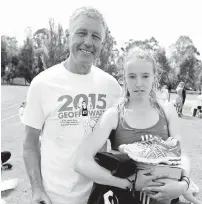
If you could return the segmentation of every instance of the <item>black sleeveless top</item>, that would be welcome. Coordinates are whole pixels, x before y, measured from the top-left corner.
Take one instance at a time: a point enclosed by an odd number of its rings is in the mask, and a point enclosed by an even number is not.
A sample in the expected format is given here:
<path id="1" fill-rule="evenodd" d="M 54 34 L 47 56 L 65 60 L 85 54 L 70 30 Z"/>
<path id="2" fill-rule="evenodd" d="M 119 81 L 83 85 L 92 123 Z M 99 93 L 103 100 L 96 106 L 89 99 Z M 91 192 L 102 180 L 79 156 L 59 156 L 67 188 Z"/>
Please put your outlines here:
<path id="1" fill-rule="evenodd" d="M 157 136 L 161 137 L 163 140 L 166 140 L 169 136 L 168 122 L 165 114 L 162 108 L 161 107 L 161 112 L 162 114 L 159 113 L 159 119 L 157 123 L 151 127 L 144 129 L 138 129 L 130 127 L 126 122 L 124 118 L 124 108 L 123 108 L 119 111 L 118 116 L 119 118 L 117 128 L 111 132 L 111 133 L 109 137 L 111 144 L 112 151 L 113 150 L 118 150 L 118 147 L 123 144 L 131 144 L 135 142 L 138 142 L 143 140 L 143 137 L 146 137 L 150 135 Z"/>

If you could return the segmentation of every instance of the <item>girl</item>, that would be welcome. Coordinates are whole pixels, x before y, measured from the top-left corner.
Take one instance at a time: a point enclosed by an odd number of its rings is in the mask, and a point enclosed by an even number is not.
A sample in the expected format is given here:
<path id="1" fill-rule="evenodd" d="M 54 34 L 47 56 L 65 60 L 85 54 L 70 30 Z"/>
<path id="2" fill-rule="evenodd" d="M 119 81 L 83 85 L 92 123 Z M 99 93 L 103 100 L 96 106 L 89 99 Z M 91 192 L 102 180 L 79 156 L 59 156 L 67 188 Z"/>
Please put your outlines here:
<path id="1" fill-rule="evenodd" d="M 179 133 L 177 121 L 178 119 L 175 109 L 172 104 L 169 103 L 163 107 L 159 105 L 156 99 L 154 89 L 155 89 L 157 69 L 151 54 L 141 49 L 136 49 L 134 48 L 129 50 L 127 54 L 124 58 L 124 75 L 125 81 L 124 92 L 124 96 L 118 104 L 110 108 L 103 114 L 94 131 L 79 148 L 74 170 L 99 184 L 112 186 L 124 189 L 131 186 L 130 180 L 134 180 L 136 178 L 135 188 L 136 190 L 136 194 L 140 194 L 140 191 L 144 190 L 150 197 L 150 203 L 159 203 L 156 201 L 162 201 L 165 203 L 170 203 L 172 199 L 176 198 L 183 194 L 187 191 L 189 182 L 188 171 L 183 170 L 182 174 L 184 177 L 180 181 L 168 179 L 160 179 L 158 175 L 154 175 L 152 169 L 148 170 L 140 170 L 128 179 L 123 179 L 112 176 L 110 172 L 97 164 L 94 160 L 94 157 L 106 142 L 109 137 L 111 142 L 112 150 L 118 150 L 118 147 L 123 144 L 131 144 L 140 141 L 143 135 L 160 135 L 163 140 L 165 140 L 170 136 L 174 137 L 179 140 Z M 162 173 L 160 176 L 162 178 L 166 176 Z M 131 200 L 126 202 L 128 203 L 135 203 Z M 151 193 L 155 191 L 155 194 Z"/>

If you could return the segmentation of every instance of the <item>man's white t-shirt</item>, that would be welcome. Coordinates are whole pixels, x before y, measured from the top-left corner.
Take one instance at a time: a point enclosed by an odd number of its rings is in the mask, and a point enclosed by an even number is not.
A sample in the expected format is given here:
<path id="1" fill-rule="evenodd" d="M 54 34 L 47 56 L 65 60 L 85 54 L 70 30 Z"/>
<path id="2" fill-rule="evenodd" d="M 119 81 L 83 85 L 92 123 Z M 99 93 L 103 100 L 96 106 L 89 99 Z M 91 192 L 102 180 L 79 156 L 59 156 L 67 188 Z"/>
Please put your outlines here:
<path id="1" fill-rule="evenodd" d="M 42 129 L 41 154 L 41 169 L 43 184 L 53 204 L 82 204 L 87 202 L 92 186 L 92 181 L 74 171 L 73 166 L 78 147 L 82 142 L 95 127 L 97 120 L 107 108 L 113 105 L 120 96 L 122 90 L 115 78 L 98 68 L 93 66 L 90 73 L 86 75 L 80 75 L 72 73 L 65 69 L 63 62 L 46 70 L 33 79 L 27 95 L 27 102 L 22 119 L 24 124 L 37 129 Z M 82 109 L 84 102 L 87 107 L 87 111 Z"/>

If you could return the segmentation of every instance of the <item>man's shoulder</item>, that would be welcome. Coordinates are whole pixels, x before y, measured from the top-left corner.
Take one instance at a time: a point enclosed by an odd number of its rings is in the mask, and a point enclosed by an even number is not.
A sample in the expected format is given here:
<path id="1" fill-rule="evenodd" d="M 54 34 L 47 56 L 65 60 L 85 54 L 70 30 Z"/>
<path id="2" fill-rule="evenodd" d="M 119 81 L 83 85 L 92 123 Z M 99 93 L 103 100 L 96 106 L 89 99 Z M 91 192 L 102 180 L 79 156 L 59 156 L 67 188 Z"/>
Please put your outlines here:
<path id="1" fill-rule="evenodd" d="M 46 81 L 52 79 L 58 75 L 59 73 L 60 75 L 61 67 L 62 65 L 60 64 L 58 64 L 53 66 L 49 68 L 48 68 L 40 73 L 35 77 L 34 77 L 33 81 L 34 83 L 38 83 Z"/>
<path id="2" fill-rule="evenodd" d="M 119 83 L 117 81 L 113 76 L 99 68 L 95 66 L 93 66 L 92 69 L 94 73 L 95 74 L 100 78 L 111 81 L 117 83 Z"/>

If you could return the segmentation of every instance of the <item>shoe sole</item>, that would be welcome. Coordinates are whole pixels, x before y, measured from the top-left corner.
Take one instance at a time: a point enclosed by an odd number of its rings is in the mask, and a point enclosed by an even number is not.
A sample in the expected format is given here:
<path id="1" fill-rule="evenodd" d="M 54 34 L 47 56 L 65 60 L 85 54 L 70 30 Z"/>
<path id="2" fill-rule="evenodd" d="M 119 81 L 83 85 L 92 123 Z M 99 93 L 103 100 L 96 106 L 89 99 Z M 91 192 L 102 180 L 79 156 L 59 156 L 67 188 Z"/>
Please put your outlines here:
<path id="1" fill-rule="evenodd" d="M 181 158 L 177 157 L 167 157 L 163 158 L 151 159 L 144 158 L 136 156 L 130 153 L 127 153 L 129 157 L 133 160 L 141 163 L 150 164 L 160 164 L 175 165 L 180 165 L 181 163 Z"/>

